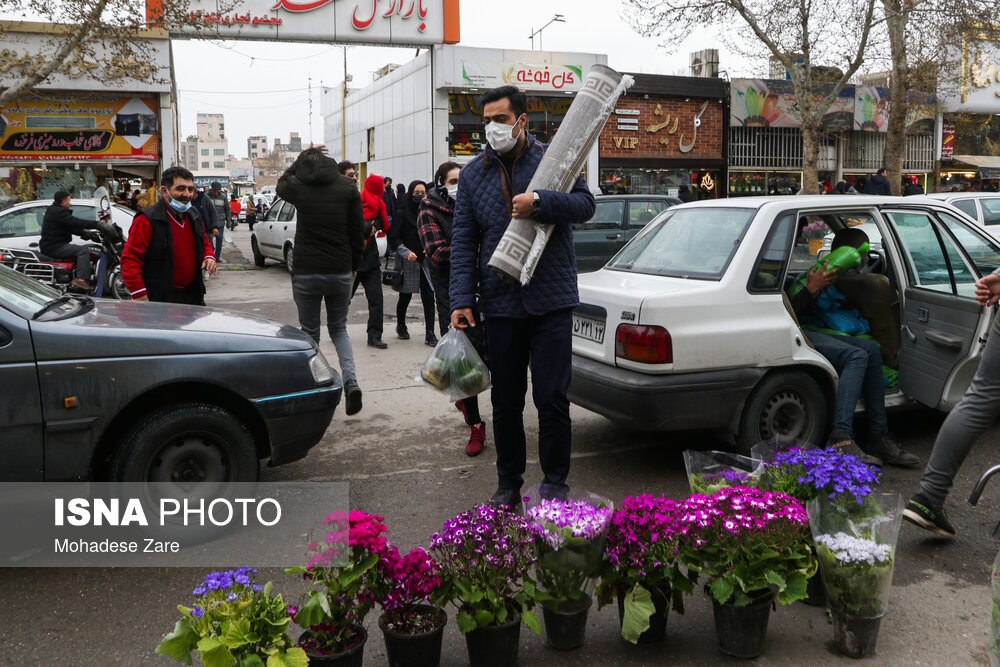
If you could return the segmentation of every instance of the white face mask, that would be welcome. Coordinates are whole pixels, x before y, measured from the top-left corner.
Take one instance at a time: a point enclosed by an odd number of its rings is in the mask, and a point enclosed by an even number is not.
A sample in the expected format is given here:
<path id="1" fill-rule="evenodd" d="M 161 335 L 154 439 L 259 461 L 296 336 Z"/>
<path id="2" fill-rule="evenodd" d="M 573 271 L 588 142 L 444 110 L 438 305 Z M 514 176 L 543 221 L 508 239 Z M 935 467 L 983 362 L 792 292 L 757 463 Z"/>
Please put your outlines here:
<path id="1" fill-rule="evenodd" d="M 446 186 L 446 189 L 450 198 L 457 199 L 458 183 Z"/>
<path id="2" fill-rule="evenodd" d="M 490 146 L 499 154 L 505 154 L 514 148 L 521 133 L 520 128 L 516 136 L 512 133 L 516 125 L 505 125 L 494 121 L 487 124 L 486 129 L 487 140 Z"/>

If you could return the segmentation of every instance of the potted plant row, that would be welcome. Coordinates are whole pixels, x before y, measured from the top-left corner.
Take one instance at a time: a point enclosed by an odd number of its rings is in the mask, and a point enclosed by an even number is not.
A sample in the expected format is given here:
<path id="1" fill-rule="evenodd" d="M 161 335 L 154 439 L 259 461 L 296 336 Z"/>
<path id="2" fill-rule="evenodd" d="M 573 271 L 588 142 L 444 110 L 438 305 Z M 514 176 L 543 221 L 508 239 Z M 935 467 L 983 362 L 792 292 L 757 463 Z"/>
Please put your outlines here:
<path id="1" fill-rule="evenodd" d="M 182 617 L 156 650 L 188 665 L 197 653 L 206 665 L 361 665 L 367 637 L 363 620 L 377 605 L 390 666 L 411 667 L 439 665 L 447 604 L 455 608 L 455 623 L 464 636 L 472 666 L 515 665 L 522 622 L 537 634 L 543 631 L 534 607 L 541 606 L 547 646 L 562 650 L 581 646 L 593 592 L 600 608 L 617 599 L 622 639 L 636 644 L 663 639 L 669 610 L 684 612 L 684 599 L 700 581 L 712 601 L 719 650 L 726 654 L 750 659 L 762 653 L 771 608 L 807 597 L 807 583 L 819 569 L 833 616 L 835 638 L 841 651 L 855 658 L 871 654 L 876 646 L 879 622 L 886 609 L 900 520 L 899 498 L 875 493 L 879 473 L 838 450 L 795 450 L 760 453 L 753 459 L 708 463 L 688 472 L 692 487 L 707 490 L 678 501 L 655 495 L 627 496 L 617 510 L 608 499 L 581 491 L 540 487 L 527 492 L 525 516 L 486 504 L 455 516 L 430 537 L 428 549 L 417 547 L 402 555 L 389 540 L 383 518 L 362 512 L 334 512 L 318 522 L 306 547 L 305 564 L 285 571 L 300 576 L 308 589 L 293 607 L 271 592 L 271 584 L 255 585 L 251 568 L 211 573 L 194 591 L 195 605 L 179 607 Z M 295 643 L 289 636 L 292 621 L 304 630 Z"/>

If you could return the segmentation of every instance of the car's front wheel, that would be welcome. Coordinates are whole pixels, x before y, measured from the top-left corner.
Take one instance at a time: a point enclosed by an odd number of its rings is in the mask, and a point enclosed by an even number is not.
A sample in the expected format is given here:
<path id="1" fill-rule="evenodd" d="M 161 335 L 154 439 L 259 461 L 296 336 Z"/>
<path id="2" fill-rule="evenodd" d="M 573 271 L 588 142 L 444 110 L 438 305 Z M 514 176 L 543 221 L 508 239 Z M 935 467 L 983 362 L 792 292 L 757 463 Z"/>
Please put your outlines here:
<path id="1" fill-rule="evenodd" d="M 143 418 L 128 434 L 111 462 L 110 479 L 114 481 L 190 483 L 205 482 L 254 482 L 258 479 L 259 465 L 253 437 L 245 425 L 226 409 L 206 403 L 183 403 L 162 407 Z"/>
<path id="2" fill-rule="evenodd" d="M 826 402 L 820 385 L 808 374 L 800 371 L 778 371 L 767 376 L 753 391 L 743 410 L 736 442 L 739 451 L 747 455 L 754 445 L 761 442 L 774 441 L 784 443 L 806 443 L 821 444 L 826 424 Z"/>

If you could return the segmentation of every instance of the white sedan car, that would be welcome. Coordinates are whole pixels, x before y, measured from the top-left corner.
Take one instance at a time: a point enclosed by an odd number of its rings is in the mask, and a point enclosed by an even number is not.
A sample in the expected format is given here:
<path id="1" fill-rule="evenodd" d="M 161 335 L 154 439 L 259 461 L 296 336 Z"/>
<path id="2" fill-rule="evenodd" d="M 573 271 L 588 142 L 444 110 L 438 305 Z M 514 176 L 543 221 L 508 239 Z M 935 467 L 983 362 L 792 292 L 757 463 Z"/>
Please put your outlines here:
<path id="1" fill-rule="evenodd" d="M 838 379 L 833 366 L 808 343 L 783 291 L 812 263 L 799 239 L 801 227 L 819 217 L 833 230 L 859 223 L 873 225 L 881 232 L 882 252 L 872 254 L 867 270 L 839 279 L 837 285 L 869 319 L 887 365 L 899 370 L 899 385 L 885 396 L 889 407 L 915 401 L 934 408 L 949 409 L 960 399 L 976 369 L 991 321 L 992 309 L 981 309 L 974 297 L 974 281 L 1000 267 L 1000 244 L 942 202 L 913 202 L 911 198 L 799 196 L 710 200 L 670 208 L 655 219 L 601 270 L 579 276 L 581 304 L 573 314 L 573 370 L 569 400 L 619 423 L 648 430 L 717 429 L 745 452 L 755 443 L 771 439 L 819 443 L 826 437 Z"/>
<path id="2" fill-rule="evenodd" d="M 289 273 L 293 273 L 294 253 L 294 241 L 297 224 L 296 207 L 289 202 L 276 198 L 262 221 L 257 222 L 251 234 L 251 246 L 254 262 L 257 267 L 264 267 L 268 258 L 284 262 Z M 385 255 L 387 243 L 385 235 L 380 232 L 377 242 L 380 257 Z"/>
<path id="3" fill-rule="evenodd" d="M 17 204 L 0 212 L 0 247 L 15 250 L 28 250 L 37 252 L 45 213 L 53 200 L 36 200 Z M 113 223 L 118 225 L 126 239 L 136 212 L 117 204 L 112 204 L 111 209 Z M 96 220 L 96 211 L 93 199 L 75 199 L 70 200 L 74 217 L 90 220 Z M 72 242 L 84 245 L 90 243 L 75 235 Z"/>

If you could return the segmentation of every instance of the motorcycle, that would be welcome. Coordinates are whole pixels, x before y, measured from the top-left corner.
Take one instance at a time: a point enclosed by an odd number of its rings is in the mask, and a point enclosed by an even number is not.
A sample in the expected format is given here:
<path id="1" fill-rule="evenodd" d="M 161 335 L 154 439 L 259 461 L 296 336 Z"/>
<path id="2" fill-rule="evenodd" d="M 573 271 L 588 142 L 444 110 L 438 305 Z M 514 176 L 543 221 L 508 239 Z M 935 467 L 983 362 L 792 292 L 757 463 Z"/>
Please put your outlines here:
<path id="1" fill-rule="evenodd" d="M 89 230 L 78 234 L 90 244 L 92 273 L 88 280 L 95 287 L 89 291 L 71 284 L 74 278 L 75 260 L 49 257 L 36 250 L 6 249 L 0 248 L 0 263 L 63 292 L 88 294 L 92 296 L 128 300 L 131 296 L 122 276 L 120 262 L 124 244 L 124 237 L 120 228 L 106 221 L 99 221 L 97 230 Z"/>
<path id="2" fill-rule="evenodd" d="M 74 276 L 75 260 L 49 257 L 35 250 L 6 249 L 0 248 L 0 263 L 63 292 L 78 293 L 129 301 L 131 296 L 122 276 L 120 263 L 124 245 L 124 237 L 121 228 L 111 222 L 110 201 L 106 188 L 100 187 L 94 197 L 98 212 L 97 229 L 84 231 L 78 235 L 90 242 L 92 273 L 88 280 L 95 288 L 88 290 L 82 289 L 72 284 Z"/>

